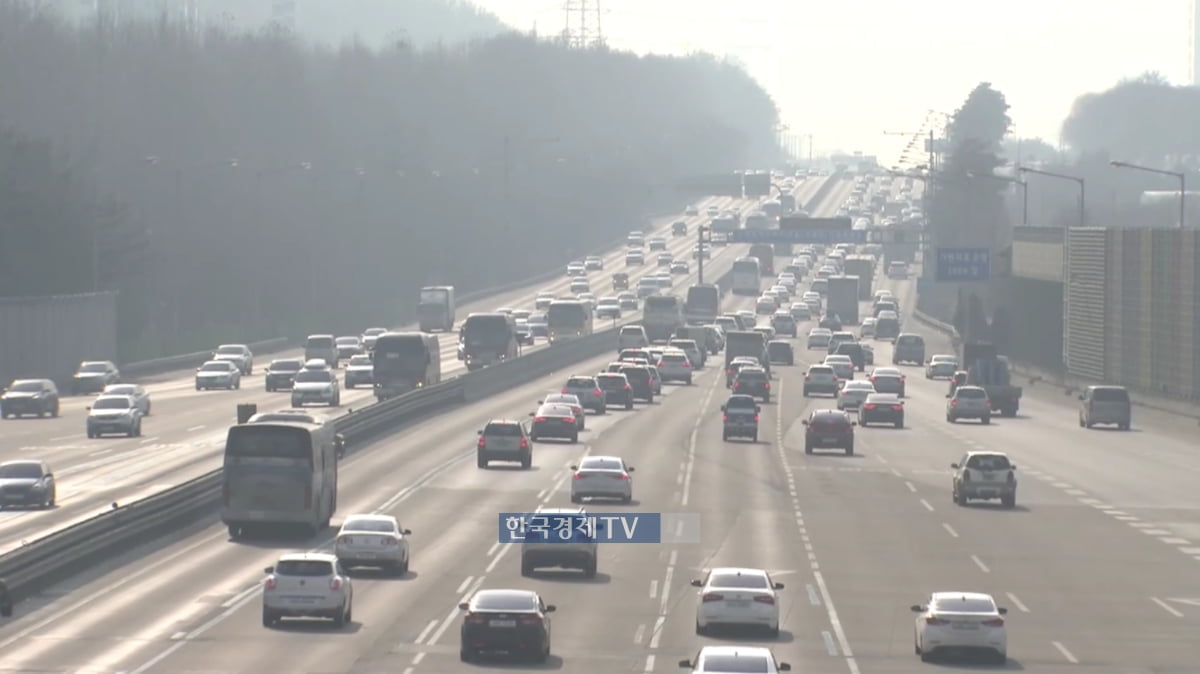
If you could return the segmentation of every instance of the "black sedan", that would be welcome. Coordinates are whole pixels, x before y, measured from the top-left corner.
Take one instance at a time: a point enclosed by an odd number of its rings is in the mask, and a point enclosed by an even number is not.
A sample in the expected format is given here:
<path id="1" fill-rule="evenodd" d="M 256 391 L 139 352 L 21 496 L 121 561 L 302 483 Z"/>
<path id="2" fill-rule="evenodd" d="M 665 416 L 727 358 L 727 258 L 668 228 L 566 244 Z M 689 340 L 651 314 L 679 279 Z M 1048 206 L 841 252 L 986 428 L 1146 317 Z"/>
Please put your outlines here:
<path id="1" fill-rule="evenodd" d="M 578 442 L 579 428 L 575 413 L 570 406 L 556 403 L 542 404 L 537 411 L 529 415 L 533 420 L 530 431 L 530 438 L 536 442 L 547 438 L 566 439 L 573 443 Z"/>
<path id="2" fill-rule="evenodd" d="M 868 396 L 858 410 L 858 422 L 860 426 L 865 427 L 876 424 L 888 424 L 898 428 L 904 428 L 904 410 L 903 401 L 893 394 L 881 393 L 875 393 Z"/>
<path id="3" fill-rule="evenodd" d="M 459 605 L 464 614 L 461 629 L 460 661 L 471 662 L 484 655 L 501 655 L 513 657 L 523 657 L 538 663 L 545 663 L 549 658 L 551 650 L 551 615 L 557 607 L 545 603 L 536 592 L 525 590 L 488 589 L 478 591 L 470 600 Z"/>

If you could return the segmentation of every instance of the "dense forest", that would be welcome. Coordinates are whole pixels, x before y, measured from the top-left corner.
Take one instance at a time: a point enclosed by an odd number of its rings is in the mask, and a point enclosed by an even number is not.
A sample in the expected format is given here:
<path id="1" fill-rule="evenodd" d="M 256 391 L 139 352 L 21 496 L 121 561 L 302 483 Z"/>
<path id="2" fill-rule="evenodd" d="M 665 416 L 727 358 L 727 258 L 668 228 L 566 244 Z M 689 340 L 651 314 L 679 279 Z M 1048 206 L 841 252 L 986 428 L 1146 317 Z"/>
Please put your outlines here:
<path id="1" fill-rule="evenodd" d="M 683 206 L 678 186 L 694 175 L 767 164 L 777 157 L 775 103 L 743 69 L 713 57 L 643 57 L 603 49 L 575 50 L 516 34 L 423 51 L 401 43 L 378 51 L 356 44 L 330 51 L 272 32 L 239 33 L 211 27 L 198 35 L 169 22 L 72 25 L 19 3 L 3 2 L 0 13 L 0 293 L 11 296 L 120 289 L 122 357 L 130 359 L 204 348 L 214 343 L 390 324 L 407 314 L 420 284 L 445 281 L 467 291 L 525 277 L 602 245 L 658 210 Z"/>

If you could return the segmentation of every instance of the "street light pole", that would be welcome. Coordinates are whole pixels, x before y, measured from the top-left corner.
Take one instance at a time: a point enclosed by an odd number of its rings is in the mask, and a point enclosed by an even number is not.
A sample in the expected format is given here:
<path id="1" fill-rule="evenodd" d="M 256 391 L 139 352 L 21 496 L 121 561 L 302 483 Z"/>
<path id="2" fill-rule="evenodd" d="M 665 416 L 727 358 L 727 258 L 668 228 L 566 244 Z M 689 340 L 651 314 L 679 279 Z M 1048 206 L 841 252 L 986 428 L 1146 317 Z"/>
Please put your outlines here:
<path id="1" fill-rule="evenodd" d="M 1026 181 L 1005 176 L 990 174 L 982 174 L 968 173 L 969 178 L 993 179 L 1012 184 L 1020 188 L 1022 195 L 1022 225 L 1028 225 L 1028 185 Z"/>
<path id="2" fill-rule="evenodd" d="M 702 224 L 697 227 L 698 239 L 698 244 L 697 259 L 698 263 L 697 274 L 697 280 L 699 285 L 703 285 L 704 281 L 704 255 L 705 251 L 704 246 L 708 242 L 705 237 L 708 228 Z"/>
<path id="3" fill-rule="evenodd" d="M 1080 177 L 1046 171 L 1023 166 L 1017 166 L 1018 172 L 1023 175 L 1027 173 L 1075 182 L 1079 188 L 1079 227 L 1086 227 L 1086 202 L 1085 179 Z"/>
<path id="4" fill-rule="evenodd" d="M 1110 161 L 1110 166 L 1117 168 L 1122 168 L 1140 171 L 1173 177 L 1179 181 L 1180 190 L 1178 206 L 1179 210 L 1179 222 L 1178 226 L 1181 230 L 1185 228 L 1186 214 L 1186 174 L 1183 172 L 1164 170 L 1120 161 Z"/>

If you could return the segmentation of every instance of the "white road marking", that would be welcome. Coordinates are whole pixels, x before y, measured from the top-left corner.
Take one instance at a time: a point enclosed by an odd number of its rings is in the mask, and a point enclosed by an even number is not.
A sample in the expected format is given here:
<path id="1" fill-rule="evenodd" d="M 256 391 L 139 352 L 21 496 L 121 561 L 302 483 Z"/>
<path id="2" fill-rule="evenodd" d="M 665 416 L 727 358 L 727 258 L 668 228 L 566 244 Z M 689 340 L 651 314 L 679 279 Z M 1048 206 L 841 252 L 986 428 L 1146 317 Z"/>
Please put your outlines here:
<path id="1" fill-rule="evenodd" d="M 1200 555 L 1200 548 L 1194 547 L 1181 547 L 1180 551 L 1186 554 L 1193 555 Z"/>
<path id="2" fill-rule="evenodd" d="M 259 584 L 255 583 L 236 594 L 221 604 L 221 608 L 228 609 L 240 604 L 249 596 L 258 592 L 260 588 Z"/>
<path id="3" fill-rule="evenodd" d="M 946 530 L 948 534 L 955 538 L 959 538 L 959 534 L 950 524 L 946 523 L 942 523 L 943 528 Z"/>
<path id="4" fill-rule="evenodd" d="M 1184 614 L 1164 601 L 1156 597 L 1149 597 L 1153 602 L 1175 617 L 1180 618 L 1185 618 Z"/>
<path id="5" fill-rule="evenodd" d="M 905 481 L 905 485 L 910 491 L 911 492 L 916 493 L 917 489 L 913 483 L 909 481 Z"/>
<path id="6" fill-rule="evenodd" d="M 73 434 L 69 435 L 61 436 L 49 438 L 49 442 L 62 442 L 67 440 L 76 439 L 80 436 L 77 434 Z"/>
<path id="7" fill-rule="evenodd" d="M 1058 641 L 1051 641 L 1052 645 L 1060 652 L 1066 660 L 1072 664 L 1078 664 L 1079 660 L 1075 657 L 1067 647 Z"/>
<path id="8" fill-rule="evenodd" d="M 1012 592 L 1006 592 L 1006 595 L 1011 603 L 1020 611 L 1024 613 L 1030 613 L 1030 611 L 1024 603 Z"/>
<path id="9" fill-rule="evenodd" d="M 652 632 L 649 648 L 654 649 L 658 649 L 662 636 L 662 630 L 665 623 L 666 617 L 665 615 L 659 615 L 656 619 Z"/>
<path id="10" fill-rule="evenodd" d="M 461 595 L 469 586 L 474 579 L 474 576 L 467 576 L 460 584 L 455 591 Z"/>
<path id="11" fill-rule="evenodd" d="M 822 631 L 821 634 L 827 651 L 830 656 L 836 657 L 838 653 L 837 650 L 837 646 L 833 637 L 829 631 Z"/>
<path id="12" fill-rule="evenodd" d="M 1175 537 L 1161 537 L 1160 540 L 1164 543 L 1171 545 L 1175 545 L 1182 546 L 1190 545 L 1190 541 L 1186 539 Z"/>
<path id="13" fill-rule="evenodd" d="M 414 641 L 414 644 L 418 645 L 422 645 L 431 632 L 437 627 L 438 623 L 437 619 L 432 619 L 418 635 Z"/>
<path id="14" fill-rule="evenodd" d="M 982 572 L 986 573 L 990 573 L 990 570 L 979 557 L 975 555 L 971 555 L 972 560 Z"/>
<path id="15" fill-rule="evenodd" d="M 114 450 L 110 448 L 111 449 L 105 449 L 94 452 L 87 454 L 91 457 L 100 456 L 111 453 Z"/>
<path id="16" fill-rule="evenodd" d="M 646 624 L 642 623 L 644 624 L 639 624 L 635 631 L 633 639 L 634 644 L 639 645 L 641 644 L 645 636 L 646 628 Z"/>
<path id="17" fill-rule="evenodd" d="M 486 553 L 487 558 L 493 556 L 501 545 L 500 541 L 497 541 L 491 545 Z"/>
<path id="18" fill-rule="evenodd" d="M 143 438 L 139 444 L 148 444 L 156 442 L 159 439 L 156 435 L 151 437 Z"/>
<path id="19" fill-rule="evenodd" d="M 820 606 L 821 602 L 819 594 L 816 588 L 811 584 L 806 584 L 806 589 L 810 603 L 814 606 Z"/>
<path id="20" fill-rule="evenodd" d="M 659 581 L 656 579 L 651 579 L 649 587 L 649 598 L 654 600 L 657 596 L 658 590 L 658 585 Z"/>
<path id="21" fill-rule="evenodd" d="M 922 498 L 920 502 L 928 511 L 933 512 L 935 509 L 926 499 Z"/>
<path id="22" fill-rule="evenodd" d="M 1170 536 L 1173 532 L 1166 529 L 1141 529 L 1142 533 L 1149 535 L 1158 536 Z"/>
<path id="23" fill-rule="evenodd" d="M 187 429 L 186 428 L 187 432 L 194 432 L 199 431 L 205 428 L 205 425 L 197 425 Z"/>
<path id="24" fill-rule="evenodd" d="M 656 657 L 653 653 L 646 656 L 644 672 L 645 674 L 649 674 L 653 672 L 655 667 L 655 663 Z"/>

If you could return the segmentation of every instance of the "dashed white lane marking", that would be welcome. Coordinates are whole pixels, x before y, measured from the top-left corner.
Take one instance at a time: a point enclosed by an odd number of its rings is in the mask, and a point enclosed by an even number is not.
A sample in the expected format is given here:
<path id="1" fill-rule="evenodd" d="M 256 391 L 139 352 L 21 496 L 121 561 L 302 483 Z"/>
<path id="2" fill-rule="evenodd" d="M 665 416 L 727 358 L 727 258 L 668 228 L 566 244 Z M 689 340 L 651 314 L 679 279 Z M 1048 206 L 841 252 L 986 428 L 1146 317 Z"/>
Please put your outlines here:
<path id="1" fill-rule="evenodd" d="M 1176 609 L 1166 602 L 1156 597 L 1150 597 L 1150 600 L 1167 612 L 1173 616 L 1179 618 L 1185 618 L 1184 614 Z"/>
<path id="2" fill-rule="evenodd" d="M 635 645 L 640 645 L 644 639 L 646 630 L 646 624 L 642 623 L 643 624 L 639 624 L 634 633 L 633 641 Z"/>
<path id="3" fill-rule="evenodd" d="M 1178 546 L 1186 546 L 1190 545 L 1190 541 L 1186 539 L 1182 538 L 1174 537 L 1163 537 L 1159 539 L 1159 540 L 1166 544 Z"/>
<path id="4" fill-rule="evenodd" d="M 935 510 L 934 506 L 929 503 L 926 499 L 922 498 L 920 501 L 921 505 L 931 512 Z"/>
<path id="5" fill-rule="evenodd" d="M 915 486 L 912 482 L 908 481 L 905 482 L 906 487 L 910 490 L 910 492 L 916 493 L 917 490 Z"/>
<path id="6" fill-rule="evenodd" d="M 971 559 L 976 565 L 983 573 L 990 573 L 990 570 L 987 566 L 979 557 L 975 555 L 971 555 Z"/>
<path id="7" fill-rule="evenodd" d="M 649 674 L 653 672 L 655 667 L 656 656 L 654 654 L 650 654 L 646 656 L 646 660 L 644 669 L 644 673 Z"/>
<path id="8" fill-rule="evenodd" d="M 414 644 L 418 645 L 422 645 L 432 632 L 438 625 L 438 620 L 432 619 L 418 635 L 414 641 Z"/>
<path id="9" fill-rule="evenodd" d="M 1030 611 L 1026 605 L 1012 592 L 1006 592 L 1006 595 L 1011 603 L 1020 611 L 1024 613 L 1030 613 Z"/>
<path id="10" fill-rule="evenodd" d="M 194 432 L 205 429 L 205 425 L 197 425 L 187 429 L 186 428 L 187 432 Z"/>
<path id="11" fill-rule="evenodd" d="M 1058 641 L 1051 641 L 1052 645 L 1058 650 L 1069 663 L 1078 665 L 1079 661 L 1064 644 Z"/>
<path id="12" fill-rule="evenodd" d="M 954 538 L 959 538 L 959 534 L 950 524 L 946 523 L 942 523 L 943 528 L 947 531 L 948 534 Z"/>

